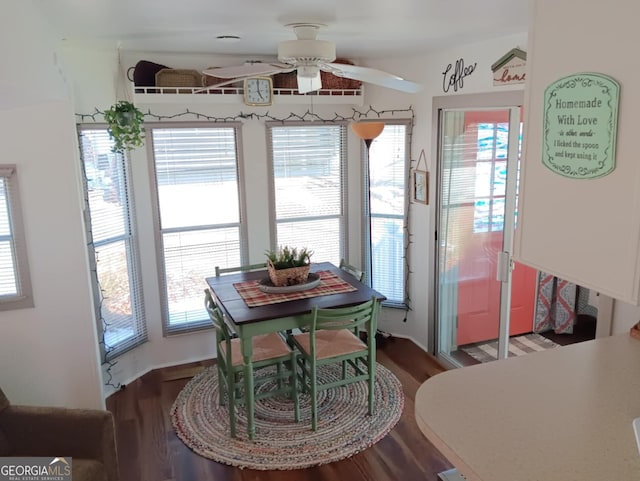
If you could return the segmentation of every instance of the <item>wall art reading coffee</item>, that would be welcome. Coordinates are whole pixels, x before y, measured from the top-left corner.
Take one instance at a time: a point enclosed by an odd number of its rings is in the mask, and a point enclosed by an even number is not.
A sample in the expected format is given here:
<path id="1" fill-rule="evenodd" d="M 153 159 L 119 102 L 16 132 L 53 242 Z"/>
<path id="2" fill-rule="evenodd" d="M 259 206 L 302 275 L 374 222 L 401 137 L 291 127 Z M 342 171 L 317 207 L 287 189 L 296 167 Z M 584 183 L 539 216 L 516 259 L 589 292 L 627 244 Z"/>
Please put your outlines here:
<path id="1" fill-rule="evenodd" d="M 594 73 L 579 73 L 559 79 L 547 87 L 544 94 L 543 135 L 543 164 L 559 175 L 579 179 L 591 179 L 607 175 L 615 169 L 615 153 L 619 96 L 619 83 L 606 75 Z"/>
<path id="2" fill-rule="evenodd" d="M 465 65 L 464 59 L 462 58 L 455 61 L 455 64 L 449 63 L 443 72 L 443 84 L 442 82 L 443 92 L 448 93 L 451 87 L 455 93 L 456 92 L 464 87 L 464 78 L 473 74 L 477 65 L 477 61 L 470 65 Z"/>

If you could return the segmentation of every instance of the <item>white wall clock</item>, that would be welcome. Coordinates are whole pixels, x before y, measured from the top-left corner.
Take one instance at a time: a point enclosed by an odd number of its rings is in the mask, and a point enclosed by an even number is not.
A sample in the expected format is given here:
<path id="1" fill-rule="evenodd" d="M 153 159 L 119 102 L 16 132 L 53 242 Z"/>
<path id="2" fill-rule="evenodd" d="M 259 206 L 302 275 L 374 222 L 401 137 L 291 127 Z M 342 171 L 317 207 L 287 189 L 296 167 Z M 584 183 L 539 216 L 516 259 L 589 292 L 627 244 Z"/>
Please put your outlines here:
<path id="1" fill-rule="evenodd" d="M 273 93 L 272 78 L 270 77 L 252 77 L 244 79 L 244 104 L 251 106 L 268 106 L 272 104 Z"/>

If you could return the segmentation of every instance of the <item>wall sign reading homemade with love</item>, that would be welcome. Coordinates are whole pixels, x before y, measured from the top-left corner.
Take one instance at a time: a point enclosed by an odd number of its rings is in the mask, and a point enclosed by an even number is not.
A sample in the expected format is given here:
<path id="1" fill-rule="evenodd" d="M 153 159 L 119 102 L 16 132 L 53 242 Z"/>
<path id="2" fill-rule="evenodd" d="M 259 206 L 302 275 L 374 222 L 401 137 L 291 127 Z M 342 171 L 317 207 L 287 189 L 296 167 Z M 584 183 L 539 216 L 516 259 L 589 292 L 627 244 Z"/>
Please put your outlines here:
<path id="1" fill-rule="evenodd" d="M 602 74 L 592 73 L 578 73 L 559 79 L 547 87 L 544 94 L 543 135 L 543 164 L 557 174 L 575 179 L 590 179 L 604 176 L 615 170 L 615 153 L 619 95 L 619 84 L 612 78 Z"/>

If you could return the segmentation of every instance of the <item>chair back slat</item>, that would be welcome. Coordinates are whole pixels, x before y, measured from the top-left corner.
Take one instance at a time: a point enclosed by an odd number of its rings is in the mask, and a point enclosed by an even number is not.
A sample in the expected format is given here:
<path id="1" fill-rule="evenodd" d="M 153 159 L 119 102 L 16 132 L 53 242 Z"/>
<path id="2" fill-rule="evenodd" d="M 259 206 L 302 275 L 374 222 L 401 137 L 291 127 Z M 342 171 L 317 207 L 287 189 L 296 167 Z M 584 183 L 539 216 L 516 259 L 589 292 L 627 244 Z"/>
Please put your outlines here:
<path id="1" fill-rule="evenodd" d="M 205 289 L 205 308 L 213 325 L 222 336 L 224 340 L 232 338 L 233 336 L 228 326 L 224 320 L 224 316 L 220 308 L 213 298 L 209 289 Z"/>
<path id="2" fill-rule="evenodd" d="M 247 272 L 255 270 L 266 269 L 267 265 L 265 261 L 265 263 L 261 263 L 245 265 L 240 266 L 223 268 L 219 266 L 215 266 L 215 274 L 217 278 L 222 274 L 232 273 L 239 272 Z"/>
<path id="3" fill-rule="evenodd" d="M 352 265 L 348 264 L 344 259 L 341 259 L 339 266 L 339 268 L 352 275 L 357 279 L 362 282 L 364 278 L 364 271 L 361 270 Z"/>
<path id="4" fill-rule="evenodd" d="M 316 306 L 313 310 L 312 315 L 312 331 L 320 330 L 355 329 L 371 321 L 375 322 L 377 318 L 378 306 L 377 301 L 375 297 L 368 301 L 359 305 L 342 308 L 321 309 Z"/>

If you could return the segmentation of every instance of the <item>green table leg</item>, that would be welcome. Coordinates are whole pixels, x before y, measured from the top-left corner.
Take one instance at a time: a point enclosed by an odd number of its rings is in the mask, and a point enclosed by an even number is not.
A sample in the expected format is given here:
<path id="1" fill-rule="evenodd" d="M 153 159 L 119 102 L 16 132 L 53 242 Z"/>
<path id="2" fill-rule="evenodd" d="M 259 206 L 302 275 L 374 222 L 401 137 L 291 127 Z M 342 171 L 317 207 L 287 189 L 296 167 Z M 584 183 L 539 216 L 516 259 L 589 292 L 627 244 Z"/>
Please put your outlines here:
<path id="1" fill-rule="evenodd" d="M 246 410 L 247 414 L 248 434 L 252 441 L 255 437 L 254 402 L 255 398 L 252 356 L 253 356 L 252 348 L 253 346 L 252 341 L 253 337 L 263 334 L 271 333 L 305 326 L 310 323 L 307 315 L 277 318 L 259 322 L 245 324 L 243 325 L 234 323 L 233 326 L 237 333 L 240 339 L 242 356 L 243 356 Z"/>
<path id="2" fill-rule="evenodd" d="M 243 357 L 245 384 L 245 400 L 247 415 L 248 436 L 251 441 L 255 438 L 254 405 L 254 384 L 252 358 L 252 338 L 249 336 L 241 336 L 241 348 Z"/>

